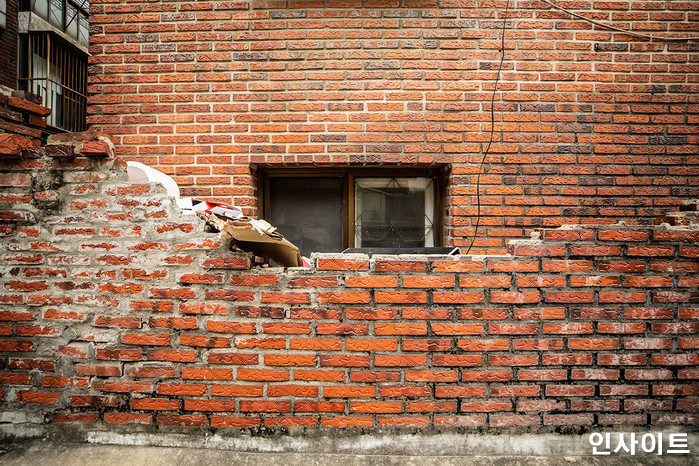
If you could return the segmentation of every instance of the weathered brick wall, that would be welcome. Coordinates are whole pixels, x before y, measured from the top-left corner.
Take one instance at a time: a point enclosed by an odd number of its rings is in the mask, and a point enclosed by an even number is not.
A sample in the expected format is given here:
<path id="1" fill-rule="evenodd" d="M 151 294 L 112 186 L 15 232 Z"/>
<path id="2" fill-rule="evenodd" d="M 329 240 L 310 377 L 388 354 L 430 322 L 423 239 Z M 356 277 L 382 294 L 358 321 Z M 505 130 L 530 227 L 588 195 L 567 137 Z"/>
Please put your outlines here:
<path id="1" fill-rule="evenodd" d="M 194 217 L 181 215 L 158 186 L 127 184 L 124 170 L 94 133 L 53 139 L 41 159 L 0 161 L 2 219 L 0 309 L 0 432 L 14 435 L 33 423 L 89 425 L 91 429 L 155 428 L 198 432 L 202 429 L 316 427 L 410 428 L 519 429 L 554 431 L 628 425 L 639 427 L 676 425 L 695 430 L 698 420 L 699 234 L 695 227 L 656 227 L 614 226 L 541 230 L 542 239 L 514 242 L 507 256 L 404 256 L 316 255 L 312 269 L 255 268 L 249 254 L 231 252 Z M 82 155 L 73 159 L 66 146 Z"/>
<path id="2" fill-rule="evenodd" d="M 92 2 L 90 124 L 118 137 L 119 156 L 147 163 L 175 176 L 185 193 L 235 202 L 252 215 L 257 213 L 256 168 L 270 166 L 433 166 L 449 170 L 446 221 L 446 245 L 466 246 L 475 232 L 476 176 L 491 127 L 491 96 L 498 67 L 501 31 L 507 0 L 148 2 L 100 0 Z M 482 226 L 473 252 L 503 253 L 508 239 L 528 236 L 532 228 L 576 224 L 615 224 L 620 218 L 631 224 L 650 224 L 685 199 L 698 196 L 697 182 L 699 42 L 656 42 L 599 28 L 535 1 L 509 0 L 503 75 L 495 96 L 495 136 L 481 179 Z M 559 2 L 584 16 L 656 36 L 699 36 L 699 2 L 673 1 Z"/>

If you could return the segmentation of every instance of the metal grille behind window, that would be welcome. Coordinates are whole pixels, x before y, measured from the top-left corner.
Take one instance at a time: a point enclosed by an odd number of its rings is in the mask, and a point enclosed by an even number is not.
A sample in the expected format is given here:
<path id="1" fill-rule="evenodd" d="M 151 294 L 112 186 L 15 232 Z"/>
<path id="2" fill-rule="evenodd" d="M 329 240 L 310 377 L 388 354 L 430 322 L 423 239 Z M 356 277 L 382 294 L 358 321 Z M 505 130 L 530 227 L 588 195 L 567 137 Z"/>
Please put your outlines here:
<path id="1" fill-rule="evenodd" d="M 48 125 L 61 130 L 70 131 L 81 131 L 86 130 L 87 57 L 73 48 L 65 45 L 61 40 L 56 39 L 48 32 L 31 33 L 22 38 L 22 61 L 19 79 L 20 88 L 41 95 L 43 100 L 43 105 L 53 110 L 47 121 Z"/>

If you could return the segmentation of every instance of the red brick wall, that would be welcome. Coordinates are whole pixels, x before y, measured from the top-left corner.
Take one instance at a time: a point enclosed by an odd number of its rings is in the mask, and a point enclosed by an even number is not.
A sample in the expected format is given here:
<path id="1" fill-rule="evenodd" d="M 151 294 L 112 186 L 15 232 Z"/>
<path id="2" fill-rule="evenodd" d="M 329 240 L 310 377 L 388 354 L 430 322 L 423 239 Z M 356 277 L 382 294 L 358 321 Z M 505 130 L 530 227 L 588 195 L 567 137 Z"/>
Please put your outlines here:
<path id="1" fill-rule="evenodd" d="M 4 247 L 0 259 L 0 412 L 30 413 L 49 423 L 86 423 L 111 429 L 125 423 L 141 429 L 176 425 L 192 433 L 207 428 L 357 427 L 482 428 L 494 431 L 505 428 L 551 431 L 606 426 L 698 426 L 699 232 L 691 227 L 579 227 L 540 231 L 543 239 L 513 242 L 508 256 L 403 256 L 317 255 L 312 269 L 252 268 L 249 255 L 229 252 L 196 218 L 178 214 L 159 186 L 127 184 L 124 171 L 94 133 L 81 137 L 65 136 L 51 140 L 42 159 L 0 161 L 0 226 Z M 10 432 L 16 415 L 3 417 L 2 432 Z M 75 149 L 87 157 L 69 157 Z"/>
<path id="2" fill-rule="evenodd" d="M 256 167 L 330 165 L 439 166 L 449 170 L 446 221 L 446 245 L 466 246 L 474 233 L 476 206 L 476 175 L 490 131 L 490 101 L 497 69 L 506 0 L 396 0 L 392 1 L 186 2 L 93 2 L 90 124 L 118 136 L 120 156 L 149 164 L 174 175 L 187 194 L 236 202 L 253 215 L 257 212 Z M 649 224 L 686 198 L 697 195 L 697 148 L 699 71 L 697 42 L 651 41 L 598 28 L 535 1 L 510 0 L 502 78 L 495 97 L 495 138 L 481 176 L 481 228 L 474 252 L 503 253 L 507 239 L 527 236 L 532 228 L 576 224 Z M 621 27 L 662 36 L 699 35 L 699 3 L 688 1 L 617 1 L 609 2 L 561 2 L 580 14 Z"/>

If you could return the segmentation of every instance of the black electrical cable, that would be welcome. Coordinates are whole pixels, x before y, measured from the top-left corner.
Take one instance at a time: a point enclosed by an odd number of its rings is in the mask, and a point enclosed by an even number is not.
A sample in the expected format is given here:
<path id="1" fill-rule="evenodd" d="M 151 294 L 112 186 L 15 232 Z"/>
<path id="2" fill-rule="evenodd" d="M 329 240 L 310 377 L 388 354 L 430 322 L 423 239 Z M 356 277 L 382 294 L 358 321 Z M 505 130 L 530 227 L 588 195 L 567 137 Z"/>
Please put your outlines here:
<path id="1" fill-rule="evenodd" d="M 494 109 L 495 98 L 497 90 L 497 86 L 500 80 L 505 53 L 505 35 L 508 13 L 509 12 L 510 0 L 507 0 L 502 26 L 501 35 L 501 46 L 500 50 L 501 56 L 491 98 L 491 124 L 489 140 L 478 168 L 476 188 L 477 204 L 477 214 L 476 225 L 472 240 L 465 254 L 469 253 L 477 237 L 481 217 L 480 208 L 480 178 L 484 163 L 486 158 L 489 153 L 494 137 L 495 114 Z"/>

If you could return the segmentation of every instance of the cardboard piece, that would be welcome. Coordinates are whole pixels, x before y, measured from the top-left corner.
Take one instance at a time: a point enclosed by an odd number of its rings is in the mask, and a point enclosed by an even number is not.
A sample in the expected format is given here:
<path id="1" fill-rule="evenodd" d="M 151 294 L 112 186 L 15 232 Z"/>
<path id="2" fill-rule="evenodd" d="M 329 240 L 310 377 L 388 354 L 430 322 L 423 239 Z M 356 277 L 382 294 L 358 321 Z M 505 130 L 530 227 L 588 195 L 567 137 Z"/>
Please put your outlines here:
<path id="1" fill-rule="evenodd" d="M 258 256 L 270 259 L 285 267 L 300 267 L 304 265 L 298 248 L 287 240 L 274 227 L 264 220 L 256 220 L 245 217 L 235 220 L 208 213 L 201 215 L 222 233 L 222 237 L 230 236 L 237 247 L 244 251 L 251 252 Z"/>

